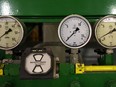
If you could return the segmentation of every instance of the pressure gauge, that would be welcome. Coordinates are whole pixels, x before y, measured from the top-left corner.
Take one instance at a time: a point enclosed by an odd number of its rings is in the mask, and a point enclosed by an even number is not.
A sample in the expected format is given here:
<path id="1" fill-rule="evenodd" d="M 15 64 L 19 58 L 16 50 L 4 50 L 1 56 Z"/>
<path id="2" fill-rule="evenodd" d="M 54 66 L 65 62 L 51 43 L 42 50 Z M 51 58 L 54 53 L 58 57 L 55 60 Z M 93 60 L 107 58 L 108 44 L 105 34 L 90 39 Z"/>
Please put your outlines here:
<path id="1" fill-rule="evenodd" d="M 51 48 L 28 48 L 23 52 L 21 60 L 21 66 L 20 70 L 22 80 L 23 79 L 38 79 L 53 78 L 58 78 L 59 76 L 59 65 L 58 61 L 59 63 L 59 58 L 55 58 L 52 52 L 53 51 L 49 49 Z"/>
<path id="2" fill-rule="evenodd" d="M 79 15 L 70 15 L 66 17 L 61 21 L 61 23 L 59 25 L 58 30 L 58 34 L 61 41 L 66 47 L 73 48 L 73 49 L 80 48 L 86 45 L 90 39 L 92 32 L 90 24 L 87 19 L 86 19 L 83 17 Z"/>
<path id="3" fill-rule="evenodd" d="M 51 66 L 51 60 L 50 56 L 46 53 L 33 53 L 29 55 L 26 59 L 25 67 L 26 71 L 30 74 L 42 74 L 46 73 L 50 70 Z"/>
<path id="4" fill-rule="evenodd" d="M 116 48 L 116 16 L 112 15 L 108 15 L 110 16 L 106 16 L 99 20 L 97 24 L 96 25 L 95 30 L 95 34 L 96 38 L 100 45 L 106 48 L 111 48 L 109 49 Z"/>
<path id="5" fill-rule="evenodd" d="M 19 45 L 22 40 L 24 33 L 24 31 L 22 23 L 20 22 L 15 18 L 11 16 L 0 16 L 0 49 L 7 50 L 8 50 L 12 49 Z"/>

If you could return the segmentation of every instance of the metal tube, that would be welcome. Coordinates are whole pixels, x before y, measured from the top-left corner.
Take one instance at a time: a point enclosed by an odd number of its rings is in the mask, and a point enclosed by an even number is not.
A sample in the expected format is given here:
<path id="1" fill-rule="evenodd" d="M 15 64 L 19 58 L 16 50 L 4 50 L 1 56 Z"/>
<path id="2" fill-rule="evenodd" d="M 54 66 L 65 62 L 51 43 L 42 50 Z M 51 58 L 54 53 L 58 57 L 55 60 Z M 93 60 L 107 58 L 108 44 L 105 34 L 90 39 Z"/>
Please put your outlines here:
<path id="1" fill-rule="evenodd" d="M 84 64 L 76 63 L 76 71 L 75 69 L 76 73 L 75 71 L 76 74 L 81 74 L 85 72 L 102 72 L 109 71 L 107 72 L 116 71 L 116 65 L 107 65 L 103 66 L 105 65 L 101 66 L 85 66 Z"/>
<path id="2" fill-rule="evenodd" d="M 84 71 L 116 71 L 116 66 L 85 66 L 84 69 Z"/>

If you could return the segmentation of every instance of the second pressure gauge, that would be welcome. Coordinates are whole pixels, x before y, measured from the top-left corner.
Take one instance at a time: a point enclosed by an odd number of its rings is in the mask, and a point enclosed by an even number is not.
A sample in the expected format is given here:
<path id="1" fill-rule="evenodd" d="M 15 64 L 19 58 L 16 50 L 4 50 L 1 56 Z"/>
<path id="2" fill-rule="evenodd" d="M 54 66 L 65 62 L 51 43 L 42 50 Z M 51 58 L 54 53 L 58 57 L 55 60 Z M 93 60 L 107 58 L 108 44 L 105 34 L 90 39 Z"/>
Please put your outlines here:
<path id="1" fill-rule="evenodd" d="M 92 32 L 90 24 L 87 19 L 86 19 L 83 17 L 79 15 L 71 15 L 66 17 L 61 21 L 61 23 L 59 25 L 58 30 L 58 34 L 61 41 L 66 47 L 73 48 L 73 49 L 80 48 L 86 45 L 90 39 Z"/>
<path id="2" fill-rule="evenodd" d="M 96 38 L 100 45 L 104 46 L 102 47 L 113 49 L 111 48 L 116 48 L 116 16 L 112 15 L 108 15 L 110 16 L 106 16 L 99 20 L 95 28 L 95 34 Z"/>
<path id="3" fill-rule="evenodd" d="M 0 49 L 7 50 L 8 50 L 12 49 L 19 45 L 22 40 L 24 33 L 24 31 L 22 23 L 20 22 L 15 18 L 11 16 L 0 16 Z"/>

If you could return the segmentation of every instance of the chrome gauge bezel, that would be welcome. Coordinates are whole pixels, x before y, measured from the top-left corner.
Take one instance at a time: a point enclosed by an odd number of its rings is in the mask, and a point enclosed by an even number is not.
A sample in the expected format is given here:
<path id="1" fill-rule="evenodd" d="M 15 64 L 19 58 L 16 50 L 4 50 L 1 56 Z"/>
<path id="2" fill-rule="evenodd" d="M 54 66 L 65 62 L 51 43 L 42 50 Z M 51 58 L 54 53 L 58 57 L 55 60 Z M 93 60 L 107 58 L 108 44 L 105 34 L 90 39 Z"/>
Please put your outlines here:
<path id="1" fill-rule="evenodd" d="M 11 16 L 0 16 L 0 20 L 2 18 L 8 18 L 12 19 L 18 23 L 20 25 L 21 29 L 20 31 L 21 31 L 20 37 L 18 38 L 20 38 L 17 43 L 16 45 L 9 47 L 4 47 L 0 46 L 0 49 L 5 50 L 9 50 L 13 49 L 19 45 L 22 41 L 24 36 L 24 30 L 25 26 L 23 22 L 21 22 L 18 18 Z"/>
<path id="2" fill-rule="evenodd" d="M 96 25 L 95 26 L 95 37 L 98 43 L 103 47 L 108 49 L 112 49 L 116 48 L 116 44 L 115 46 L 108 46 L 101 43 L 98 38 L 97 33 L 98 25 L 99 27 L 100 23 L 102 23 L 103 20 L 109 18 L 116 18 L 116 15 L 108 15 L 104 17 L 103 17 L 97 21 Z"/>
<path id="3" fill-rule="evenodd" d="M 64 18 L 60 23 L 58 27 L 58 36 L 61 42 L 67 47 L 72 49 L 76 49 L 81 48 L 87 44 L 90 40 L 92 33 L 92 29 L 90 24 L 88 20 L 84 17 L 80 15 L 74 14 L 72 15 L 70 15 Z M 89 30 L 89 34 L 88 38 L 84 44 L 74 47 L 66 44 L 67 43 L 63 41 L 60 31 L 61 31 L 61 27 L 65 21 L 69 19 L 70 18 L 74 18 L 72 17 L 76 17 L 81 19 L 85 21 L 89 28 L 88 28 Z"/>

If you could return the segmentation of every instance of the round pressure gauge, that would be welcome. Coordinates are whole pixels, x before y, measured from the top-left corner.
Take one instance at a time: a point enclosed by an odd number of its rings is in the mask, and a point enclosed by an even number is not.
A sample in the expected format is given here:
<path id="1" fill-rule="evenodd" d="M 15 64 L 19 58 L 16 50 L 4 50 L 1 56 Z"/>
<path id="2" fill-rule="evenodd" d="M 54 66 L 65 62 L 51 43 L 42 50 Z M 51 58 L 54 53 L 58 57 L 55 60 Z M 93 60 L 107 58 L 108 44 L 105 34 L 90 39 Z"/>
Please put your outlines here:
<path id="1" fill-rule="evenodd" d="M 90 39 L 92 32 L 90 24 L 87 19 L 86 19 L 83 17 L 79 15 L 70 15 L 66 17 L 61 21 L 61 23 L 59 25 L 58 30 L 58 34 L 61 41 L 66 47 L 73 48 L 73 49 L 80 48 L 86 45 Z"/>
<path id="2" fill-rule="evenodd" d="M 97 24 L 96 25 L 95 30 L 95 34 L 96 38 L 100 45 L 104 46 L 102 47 L 113 49 L 111 48 L 116 48 L 116 16 L 112 15 L 108 15 L 110 16 L 106 16 L 99 20 Z"/>
<path id="3" fill-rule="evenodd" d="M 23 23 L 21 23 L 15 18 L 11 16 L 0 16 L 0 49 L 7 50 L 12 49 L 19 45 L 22 40 L 24 34 L 24 30 L 22 24 Z"/>

